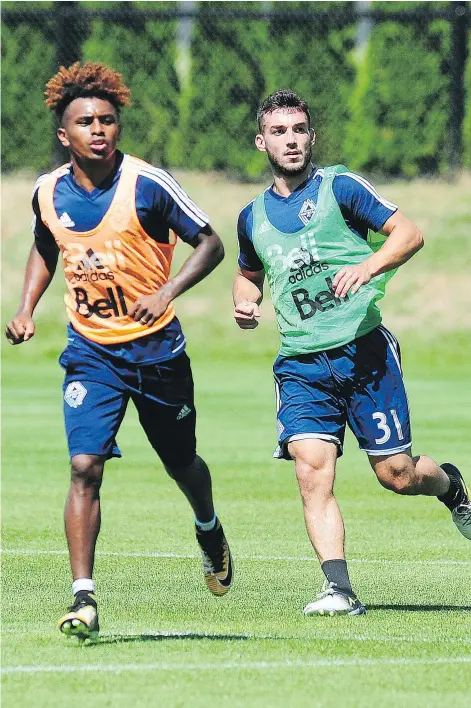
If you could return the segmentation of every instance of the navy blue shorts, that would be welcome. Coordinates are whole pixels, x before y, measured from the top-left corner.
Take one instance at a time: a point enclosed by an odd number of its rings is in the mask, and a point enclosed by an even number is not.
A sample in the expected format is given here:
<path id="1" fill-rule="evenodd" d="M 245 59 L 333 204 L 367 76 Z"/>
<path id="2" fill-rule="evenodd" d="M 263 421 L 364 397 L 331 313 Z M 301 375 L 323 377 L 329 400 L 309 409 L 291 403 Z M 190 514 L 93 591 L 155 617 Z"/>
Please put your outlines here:
<path id="1" fill-rule="evenodd" d="M 274 454 L 276 458 L 291 459 L 287 449 L 288 443 L 296 440 L 312 438 L 322 439 L 336 444 L 341 456 L 345 430 L 347 423 L 357 439 L 361 449 L 370 455 L 387 455 L 403 451 L 411 447 L 411 439 L 408 403 L 402 376 L 399 347 L 396 339 L 386 328 L 381 325 L 366 335 L 338 348 L 296 357 L 278 357 L 274 365 L 275 388 L 279 445 Z"/>
<path id="2" fill-rule="evenodd" d="M 107 458 L 122 456 L 116 442 L 116 437 L 130 398 L 136 407 L 140 422 L 151 444 L 165 465 L 172 467 L 186 466 L 192 463 L 196 453 L 194 391 L 190 361 L 186 353 L 157 364 L 133 364 L 116 357 L 107 358 L 92 351 L 70 343 L 60 357 L 59 361 L 66 373 L 63 387 L 65 424 L 70 456 L 81 454 L 99 455 Z"/>

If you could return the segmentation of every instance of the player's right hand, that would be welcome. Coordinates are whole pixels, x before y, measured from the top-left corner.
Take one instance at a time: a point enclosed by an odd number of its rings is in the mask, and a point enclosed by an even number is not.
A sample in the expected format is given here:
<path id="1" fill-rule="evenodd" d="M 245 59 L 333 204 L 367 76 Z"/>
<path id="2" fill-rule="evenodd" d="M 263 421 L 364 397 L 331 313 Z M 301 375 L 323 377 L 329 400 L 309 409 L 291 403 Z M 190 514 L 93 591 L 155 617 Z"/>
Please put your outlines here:
<path id="1" fill-rule="evenodd" d="M 35 325 L 32 317 L 26 314 L 22 314 L 20 313 L 15 316 L 13 320 L 6 325 L 5 335 L 8 341 L 13 345 L 21 343 L 28 340 L 35 335 Z"/>
<path id="2" fill-rule="evenodd" d="M 258 319 L 260 315 L 259 307 L 256 303 L 248 301 L 241 301 L 235 306 L 234 317 L 236 322 L 241 329 L 254 329 L 259 325 Z"/>

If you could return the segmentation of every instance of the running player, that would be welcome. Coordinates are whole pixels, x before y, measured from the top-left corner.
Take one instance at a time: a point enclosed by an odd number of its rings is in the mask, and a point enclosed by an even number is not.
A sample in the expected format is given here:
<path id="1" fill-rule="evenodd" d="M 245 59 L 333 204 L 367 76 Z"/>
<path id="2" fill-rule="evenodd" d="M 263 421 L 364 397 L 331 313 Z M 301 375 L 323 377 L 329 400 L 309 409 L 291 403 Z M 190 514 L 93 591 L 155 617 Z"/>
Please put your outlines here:
<path id="1" fill-rule="evenodd" d="M 169 173 L 115 149 L 120 131 L 119 109 L 130 102 L 130 92 L 119 73 L 100 63 L 78 63 L 62 69 L 47 83 L 46 103 L 59 119 L 58 139 L 70 152 L 71 162 L 38 179 L 33 194 L 34 239 L 26 269 L 23 292 L 18 312 L 5 330 L 8 341 L 15 345 L 30 339 L 36 333 L 32 313 L 51 281 L 61 252 L 67 288 L 65 300 L 69 320 L 67 345 L 59 360 L 65 370 L 64 413 L 71 463 L 71 484 L 65 508 L 65 526 L 73 578 L 74 603 L 59 621 L 61 632 L 84 639 L 97 634 L 99 629 L 93 570 L 95 546 L 100 527 L 100 489 L 106 459 L 121 455 L 115 439 L 130 398 L 136 406 L 143 429 L 167 471 L 185 495 L 195 513 L 196 536 L 201 549 L 206 584 L 214 595 L 225 595 L 232 583 L 232 568 L 229 548 L 213 505 L 211 478 L 206 462 L 196 454 L 195 421 L 192 374 L 182 329 L 175 315 L 173 300 L 208 275 L 223 260 L 224 247 L 205 216 Z M 176 275 L 170 279 L 170 268 L 177 236 L 195 249 Z"/>
<path id="2" fill-rule="evenodd" d="M 238 220 L 239 266 L 233 289 L 236 322 L 243 329 L 254 329 L 259 322 L 264 279 L 266 273 L 278 322 L 282 346 L 274 365 L 279 445 L 274 457 L 294 460 L 302 500 L 307 531 L 326 578 L 323 592 L 303 609 L 306 615 L 364 614 L 366 609 L 352 589 L 345 560 L 343 521 L 333 490 L 337 458 L 342 454 L 345 425 L 349 425 L 382 485 L 398 494 L 435 496 L 449 508 L 454 522 L 462 534 L 471 540 L 471 503 L 460 471 L 450 463 L 439 465 L 427 456 L 412 456 L 408 405 L 402 378 L 398 340 L 382 325 L 377 302 L 383 295 L 387 278 L 422 247 L 423 239 L 419 229 L 390 202 L 379 195 L 368 181 L 339 165 L 315 169 L 311 163 L 311 149 L 315 141 L 308 106 L 291 90 L 278 90 L 262 103 L 258 113 L 259 133 L 255 140 L 258 150 L 266 152 L 275 179 L 272 185 L 242 210 Z"/>

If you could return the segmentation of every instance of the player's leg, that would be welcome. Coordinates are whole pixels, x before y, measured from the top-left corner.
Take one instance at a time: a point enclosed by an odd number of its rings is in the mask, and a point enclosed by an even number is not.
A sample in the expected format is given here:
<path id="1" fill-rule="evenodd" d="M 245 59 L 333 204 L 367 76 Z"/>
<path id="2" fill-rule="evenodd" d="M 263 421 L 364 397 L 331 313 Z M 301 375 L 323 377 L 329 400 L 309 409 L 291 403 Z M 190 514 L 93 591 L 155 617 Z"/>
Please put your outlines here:
<path id="1" fill-rule="evenodd" d="M 318 439 L 306 439 L 288 443 L 288 450 L 295 463 L 295 470 L 303 504 L 304 516 L 308 536 L 317 555 L 326 578 L 325 588 L 321 594 L 304 608 L 304 615 L 325 615 L 332 616 L 338 614 L 360 615 L 366 611 L 354 593 L 350 582 L 344 550 L 344 525 L 340 510 L 333 491 L 337 453 L 337 445 Z"/>
<path id="2" fill-rule="evenodd" d="M 309 538 L 321 564 L 327 560 L 336 559 L 344 559 L 344 524 L 338 504 L 333 492 L 335 475 L 335 468 L 337 456 L 337 445 L 318 439 L 303 439 L 288 443 L 288 451 L 295 463 L 295 470 L 303 505 L 305 524 Z"/>
<path id="3" fill-rule="evenodd" d="M 164 462 L 167 473 L 172 477 L 187 499 L 191 506 L 195 515 L 195 524 L 196 538 L 201 550 L 205 582 L 210 591 L 217 596 L 223 595 L 230 589 L 233 579 L 233 564 L 228 543 L 221 524 L 215 513 L 212 495 L 212 486 L 210 473 L 205 461 L 196 454 L 192 461 L 189 465 L 183 466 L 179 463 L 173 463 L 169 458 Z"/>
<path id="4" fill-rule="evenodd" d="M 450 481 L 448 476 L 433 459 L 425 456 L 412 457 L 410 449 L 403 452 L 383 456 L 379 455 L 369 455 L 369 461 L 381 485 L 397 494 L 408 495 L 442 496 L 447 492 L 450 486 Z"/>
<path id="5" fill-rule="evenodd" d="M 375 472 L 378 479 L 384 487 L 398 494 L 436 496 L 451 512 L 453 521 L 462 535 L 471 540 L 471 502 L 470 495 L 459 469 L 451 463 L 444 463 L 440 466 L 431 458 L 423 455 L 411 457 L 410 452 L 385 457 L 377 456 L 369 456 L 370 463 Z"/>
<path id="6" fill-rule="evenodd" d="M 68 372 L 64 385 L 64 414 L 71 464 L 71 480 L 64 513 L 65 529 L 73 578 L 72 590 L 74 595 L 74 602 L 66 615 L 59 620 L 59 627 L 63 633 L 83 639 L 96 636 L 99 630 L 93 571 L 96 542 L 100 528 L 100 491 L 105 460 L 112 456 L 120 456 L 120 452 L 116 445 L 115 438 L 126 409 L 129 394 L 110 385 L 86 380 L 72 381 Z"/>
<path id="7" fill-rule="evenodd" d="M 100 494 L 105 460 L 105 456 L 78 454 L 71 457 L 71 481 L 64 511 L 64 522 L 69 551 L 71 569 L 76 588 L 82 579 L 92 579 L 96 541 L 99 533 L 101 521 Z M 81 587 L 80 589 L 95 590 L 91 587 L 87 588 Z"/>
<path id="8" fill-rule="evenodd" d="M 294 459 L 296 474 L 302 499 L 307 532 L 326 578 L 324 591 L 303 609 L 306 615 L 362 614 L 366 611 L 352 590 L 344 552 L 344 527 L 341 513 L 333 492 L 336 461 L 341 452 L 345 423 L 343 404 L 338 397 L 324 354 L 313 354 L 300 357 L 278 357 L 274 365 L 275 389 L 278 410 L 277 419 L 279 434 L 279 446 L 274 455 L 279 458 Z"/>
<path id="9" fill-rule="evenodd" d="M 196 415 L 192 374 L 189 358 L 185 353 L 175 358 L 157 365 L 140 367 L 140 391 L 132 394 L 142 426 L 150 442 L 162 461 L 168 474 L 174 480 L 189 502 L 195 515 L 196 537 L 202 553 L 205 583 L 214 595 L 223 595 L 231 588 L 233 573 L 231 554 L 223 529 L 214 509 L 211 477 L 207 464 L 196 452 L 196 438 L 195 433 Z"/>
<path id="10" fill-rule="evenodd" d="M 357 341 L 355 356 L 355 370 L 352 374 L 353 386 L 352 395 L 348 403 L 348 421 L 362 448 L 367 454 L 380 483 L 385 487 L 399 494 L 437 496 L 452 512 L 453 520 L 464 537 L 471 538 L 471 503 L 462 477 L 458 469 L 449 463 L 439 466 L 432 458 L 422 455 L 413 457 L 411 453 L 411 436 L 408 404 L 401 371 L 399 347 L 393 335 L 382 326 Z"/>
<path id="11" fill-rule="evenodd" d="M 69 549 L 69 555 L 73 578 L 72 590 L 75 600 L 66 614 L 58 621 L 59 629 L 68 636 L 77 636 L 80 640 L 98 636 L 99 626 L 93 572 L 95 548 L 101 521 L 99 490 L 101 486 L 105 457 L 90 455 L 76 455 L 71 458 L 71 483 L 64 511 L 65 530 Z"/>

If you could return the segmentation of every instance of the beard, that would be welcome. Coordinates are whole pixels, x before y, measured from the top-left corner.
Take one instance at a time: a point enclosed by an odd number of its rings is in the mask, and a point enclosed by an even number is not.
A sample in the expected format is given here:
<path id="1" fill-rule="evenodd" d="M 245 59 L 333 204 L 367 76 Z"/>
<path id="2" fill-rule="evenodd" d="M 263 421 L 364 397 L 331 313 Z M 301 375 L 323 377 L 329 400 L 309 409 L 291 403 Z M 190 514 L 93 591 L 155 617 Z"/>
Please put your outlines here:
<path id="1" fill-rule="evenodd" d="M 302 163 L 294 164 L 290 166 L 283 165 L 277 160 L 275 156 L 267 151 L 267 157 L 274 171 L 278 176 L 289 177 L 297 176 L 303 172 L 311 161 L 312 153 L 312 149 L 311 144 L 309 144 Z"/>

